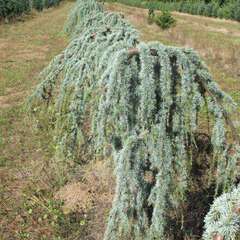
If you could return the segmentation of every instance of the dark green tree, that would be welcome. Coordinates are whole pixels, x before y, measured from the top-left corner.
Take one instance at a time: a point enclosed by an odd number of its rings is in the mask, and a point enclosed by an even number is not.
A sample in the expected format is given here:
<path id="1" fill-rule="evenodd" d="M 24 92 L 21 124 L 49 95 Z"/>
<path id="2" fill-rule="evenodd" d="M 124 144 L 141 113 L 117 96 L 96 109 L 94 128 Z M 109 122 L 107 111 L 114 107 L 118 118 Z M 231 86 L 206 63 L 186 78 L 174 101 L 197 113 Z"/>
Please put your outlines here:
<path id="1" fill-rule="evenodd" d="M 33 8 L 34 8 L 38 11 L 42 11 L 44 7 L 44 3 L 43 0 L 33 0 Z"/>
<path id="2" fill-rule="evenodd" d="M 30 1 L 28 0 L 23 0 L 19 1 L 15 0 L 0 0 L 0 17 L 6 18 L 10 18 L 19 16 L 25 13 L 29 13 L 31 9 L 30 8 Z"/>

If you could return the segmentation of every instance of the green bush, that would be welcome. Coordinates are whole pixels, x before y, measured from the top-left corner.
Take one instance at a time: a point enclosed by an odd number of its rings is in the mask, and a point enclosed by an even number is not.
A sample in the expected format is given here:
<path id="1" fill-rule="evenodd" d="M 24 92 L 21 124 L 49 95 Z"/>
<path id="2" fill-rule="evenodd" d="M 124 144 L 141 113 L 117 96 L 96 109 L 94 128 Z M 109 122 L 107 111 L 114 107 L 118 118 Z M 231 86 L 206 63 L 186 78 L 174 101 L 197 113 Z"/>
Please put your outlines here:
<path id="1" fill-rule="evenodd" d="M 219 8 L 218 4 L 214 3 L 212 5 L 211 13 L 211 17 L 217 17 L 218 15 L 218 8 Z"/>
<path id="2" fill-rule="evenodd" d="M 33 0 L 33 8 L 34 8 L 39 11 L 42 11 L 44 7 L 44 3 L 43 0 Z"/>
<path id="3" fill-rule="evenodd" d="M 173 26 L 175 26 L 176 22 L 176 20 L 174 19 L 169 11 L 163 11 L 162 14 L 156 17 L 155 16 L 155 21 L 157 25 L 161 27 L 163 29 L 167 29 Z"/>
<path id="4" fill-rule="evenodd" d="M 60 0 L 45 0 L 45 4 L 44 4 L 46 8 L 55 7 L 53 6 L 58 6 L 60 2 Z"/>
<path id="5" fill-rule="evenodd" d="M 238 1 L 231 4 L 229 8 L 229 12 L 230 18 L 235 20 L 240 21 L 240 0 L 238 0 Z"/>
<path id="6" fill-rule="evenodd" d="M 0 0 L 0 19 L 3 18 L 7 19 L 12 18 L 19 16 L 23 15 L 21 14 L 26 14 L 30 12 L 32 7 L 39 11 L 42 11 L 45 6 L 46 8 L 55 6 L 59 5 L 59 4 L 61 0 Z"/>
<path id="7" fill-rule="evenodd" d="M 29 13 L 31 9 L 30 5 L 30 1 L 28 0 L 0 0 L 0 18 L 10 18 L 19 16 L 25 13 Z"/>

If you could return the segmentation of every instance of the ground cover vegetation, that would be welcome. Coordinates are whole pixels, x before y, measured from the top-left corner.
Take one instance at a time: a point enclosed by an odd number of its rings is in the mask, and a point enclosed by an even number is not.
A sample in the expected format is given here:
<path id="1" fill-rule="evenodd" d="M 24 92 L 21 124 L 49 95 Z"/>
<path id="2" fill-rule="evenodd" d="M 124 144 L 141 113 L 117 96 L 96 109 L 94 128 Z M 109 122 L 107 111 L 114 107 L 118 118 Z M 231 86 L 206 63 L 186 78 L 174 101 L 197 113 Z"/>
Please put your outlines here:
<path id="1" fill-rule="evenodd" d="M 132 6 L 147 8 L 152 8 L 157 10 L 170 11 L 178 11 L 180 12 L 211 17 L 215 17 L 235 20 L 240 21 L 240 0 L 228 0 L 224 1 L 214 0 L 207 1 L 197 0 L 175 0 L 171 1 L 161 0 L 151 0 L 147 1 L 137 0 L 106 0 L 109 2 L 117 2 L 125 4 Z"/>
<path id="2" fill-rule="evenodd" d="M 21 16 L 21 15 L 30 13 L 32 9 L 37 9 L 35 10 L 41 11 L 45 8 L 47 8 L 59 5 L 59 4 L 61 0 L 0 0 L 0 19 L 3 18 L 1 19 L 9 20 L 9 19 Z"/>
<path id="3" fill-rule="evenodd" d="M 205 220 L 204 239 L 237 239 L 239 232 L 238 204 L 238 162 L 240 155 L 238 135 L 228 113 L 236 107 L 232 98 L 220 89 L 209 73 L 206 66 L 195 52 L 190 49 L 166 46 L 158 42 L 143 43 L 139 39 L 138 32 L 119 14 L 104 11 L 102 5 L 92 0 L 87 2 L 78 0 L 66 26 L 66 32 L 72 37 L 72 41 L 62 53 L 55 57 L 48 67 L 43 71 L 40 77 L 42 81 L 30 98 L 28 103 L 29 111 L 43 128 L 40 120 L 47 117 L 53 132 L 57 156 L 63 159 L 63 164 L 68 165 L 71 161 L 86 162 L 81 158 L 83 150 L 89 152 L 89 156 L 112 157 L 115 168 L 116 180 L 116 191 L 105 234 L 104 240 L 139 239 L 183 239 L 189 231 L 201 238 L 204 217 L 200 215 L 202 219 L 193 219 L 194 207 L 201 208 L 202 215 L 208 212 L 210 204 L 215 201 Z M 201 129 L 201 122 L 207 122 L 207 129 Z M 233 190 L 233 193 L 222 194 Z"/>

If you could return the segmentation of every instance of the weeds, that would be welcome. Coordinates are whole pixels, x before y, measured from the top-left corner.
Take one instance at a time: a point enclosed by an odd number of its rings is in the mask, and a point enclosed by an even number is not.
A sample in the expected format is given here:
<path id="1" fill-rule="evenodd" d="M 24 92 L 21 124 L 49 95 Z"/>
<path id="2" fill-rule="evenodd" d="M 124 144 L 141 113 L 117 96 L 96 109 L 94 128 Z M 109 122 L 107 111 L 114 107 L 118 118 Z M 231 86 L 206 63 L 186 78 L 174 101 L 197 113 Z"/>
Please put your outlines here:
<path id="1" fill-rule="evenodd" d="M 51 239 L 75 239 L 76 236 L 81 236 L 87 228 L 88 221 L 85 215 L 80 213 L 74 212 L 64 213 L 62 209 L 63 203 L 62 201 L 54 199 L 51 192 L 45 192 L 40 190 L 33 192 L 33 190 L 29 188 L 30 192 L 25 195 L 25 199 L 23 204 L 23 208 L 25 217 L 26 226 L 29 226 L 32 222 L 38 225 L 42 231 L 45 229 L 45 235 L 46 239 L 49 239 L 51 236 Z M 34 232 L 30 231 L 27 235 L 33 235 L 34 237 Z M 51 228 L 44 229 L 46 226 L 51 226 Z"/>

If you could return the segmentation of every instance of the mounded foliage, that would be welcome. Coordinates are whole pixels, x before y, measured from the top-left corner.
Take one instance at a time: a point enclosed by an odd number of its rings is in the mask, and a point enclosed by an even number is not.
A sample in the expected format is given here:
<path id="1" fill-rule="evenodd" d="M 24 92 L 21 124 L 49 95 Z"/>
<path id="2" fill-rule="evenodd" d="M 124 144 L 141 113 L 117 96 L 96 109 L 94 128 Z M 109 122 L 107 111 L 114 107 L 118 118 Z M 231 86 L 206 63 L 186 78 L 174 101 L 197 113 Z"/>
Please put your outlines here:
<path id="1" fill-rule="evenodd" d="M 85 21 L 81 21 L 84 19 L 88 17 L 88 16 L 93 18 L 95 14 L 99 14 L 103 13 L 103 9 L 102 5 L 98 4 L 97 2 L 93 0 L 90 0 L 86 2 L 82 1 L 78 1 L 77 0 L 76 5 L 71 12 L 65 26 L 65 32 L 69 35 L 73 34 L 78 26 L 79 25 L 86 24 Z"/>
<path id="2" fill-rule="evenodd" d="M 177 224 L 176 219 L 180 218 L 182 205 L 187 201 L 186 195 L 187 189 L 191 184 L 191 179 L 195 177 L 190 170 L 194 163 L 193 152 L 195 148 L 195 135 L 199 132 L 198 115 L 206 103 L 206 101 L 215 123 L 213 127 L 211 143 L 213 149 L 212 166 L 208 170 L 208 181 L 214 183 L 217 193 L 232 186 L 238 173 L 236 166 L 239 155 L 229 154 L 230 148 L 235 153 L 232 147 L 226 145 L 223 109 L 215 99 L 229 99 L 217 86 L 212 80 L 206 68 L 197 55 L 191 50 L 167 47 L 157 43 L 141 44 L 137 46 L 139 56 L 129 59 L 129 50 L 123 50 L 114 63 L 107 76 L 106 82 L 107 90 L 100 102 L 96 121 L 97 125 L 96 130 L 98 136 L 102 138 L 101 145 L 108 139 L 113 139 L 113 154 L 116 166 L 117 180 L 117 190 L 106 233 L 105 239 L 177 239 L 176 232 L 170 230 L 171 223 Z M 108 134 L 104 134 L 110 127 L 114 126 Z M 152 55 L 153 49 L 156 54 Z M 175 213 L 174 217 L 170 215 Z"/>
<path id="3" fill-rule="evenodd" d="M 184 224 L 192 220 L 183 210 L 191 204 L 195 186 L 206 192 L 210 191 L 210 199 L 233 187 L 239 172 L 238 162 L 239 156 L 239 148 L 237 144 L 227 144 L 228 135 L 232 132 L 232 137 L 235 142 L 239 140 L 227 111 L 235 107 L 232 99 L 219 88 L 210 75 L 207 68 L 196 53 L 190 49 L 165 46 L 157 42 L 149 43 L 140 43 L 137 31 L 126 22 L 121 15 L 105 12 L 100 4 L 92 0 L 86 1 L 78 0 L 66 26 L 66 32 L 72 36 L 72 40 L 65 50 L 53 60 L 40 76 L 41 82 L 29 100 L 30 111 L 40 119 L 42 114 L 48 117 L 54 129 L 54 137 L 58 154 L 64 158 L 67 165 L 71 161 L 84 162 L 82 150 L 92 155 L 112 156 L 115 168 L 116 180 L 116 192 L 105 235 L 104 240 L 183 239 L 188 226 Z M 208 129 L 203 134 L 202 125 L 208 123 Z M 198 201 L 205 200 L 204 195 L 200 195 Z M 205 136 L 207 141 L 202 141 L 201 136 Z M 199 170 L 201 164 L 205 166 Z"/>
<path id="4" fill-rule="evenodd" d="M 214 236 L 219 236 L 226 240 L 240 240 L 240 185 L 231 192 L 222 194 L 221 196 L 216 199 L 212 205 L 210 210 L 205 219 L 205 231 L 203 237 L 204 240 L 212 240 Z"/>

